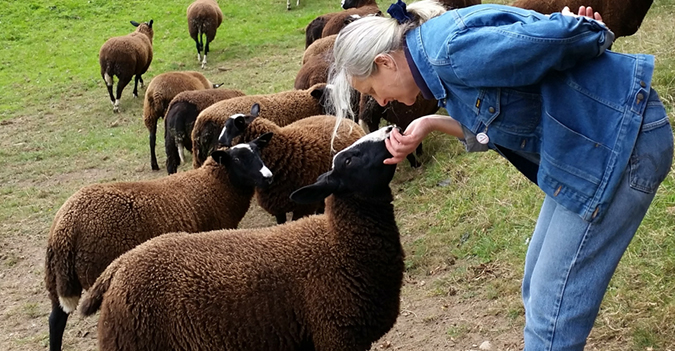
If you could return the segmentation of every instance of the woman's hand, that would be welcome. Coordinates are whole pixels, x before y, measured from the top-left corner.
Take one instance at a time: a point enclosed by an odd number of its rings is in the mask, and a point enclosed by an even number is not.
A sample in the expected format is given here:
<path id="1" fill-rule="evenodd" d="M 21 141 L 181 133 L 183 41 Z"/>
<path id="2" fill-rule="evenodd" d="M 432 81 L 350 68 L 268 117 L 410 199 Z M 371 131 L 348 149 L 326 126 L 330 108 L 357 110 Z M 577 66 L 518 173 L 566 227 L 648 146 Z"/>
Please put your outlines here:
<path id="1" fill-rule="evenodd" d="M 568 16 L 579 17 L 581 16 L 590 18 L 595 20 L 603 24 L 604 24 L 602 17 L 599 12 L 594 12 L 592 8 L 593 7 L 590 7 L 580 6 L 576 15 L 570 11 L 569 7 L 565 6 L 561 12 L 564 15 Z"/>
<path id="2" fill-rule="evenodd" d="M 402 135 L 396 127 L 391 131 L 389 138 L 385 139 L 385 145 L 393 157 L 384 160 L 384 164 L 396 164 L 405 159 L 407 155 L 415 151 L 418 146 L 430 131 L 425 128 L 425 118 L 423 117 L 412 121 Z"/>

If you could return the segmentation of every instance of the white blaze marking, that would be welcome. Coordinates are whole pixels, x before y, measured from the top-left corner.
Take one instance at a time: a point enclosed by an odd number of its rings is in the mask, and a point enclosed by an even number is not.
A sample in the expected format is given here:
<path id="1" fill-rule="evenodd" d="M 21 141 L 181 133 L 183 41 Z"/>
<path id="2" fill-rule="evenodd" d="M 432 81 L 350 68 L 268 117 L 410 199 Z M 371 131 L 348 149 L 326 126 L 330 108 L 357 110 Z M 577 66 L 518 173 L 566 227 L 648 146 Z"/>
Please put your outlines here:
<path id="1" fill-rule="evenodd" d="M 249 151 L 253 152 L 253 151 L 249 144 L 245 144 L 246 143 L 242 144 L 238 144 L 232 147 L 231 148 L 231 149 L 242 148 L 248 149 Z"/>
<path id="2" fill-rule="evenodd" d="M 339 154 L 348 150 L 360 144 L 367 142 L 381 142 L 388 138 L 394 126 L 385 126 L 374 132 L 368 134 L 359 139 L 348 147 L 342 150 L 335 155 L 333 159 L 332 168 L 334 168 L 335 164 L 335 160 Z"/>
<path id="3" fill-rule="evenodd" d="M 223 128 L 220 134 L 218 139 L 222 138 L 224 136 L 226 131 L 226 127 L 223 127 Z M 244 115 L 242 114 L 237 114 L 230 116 L 230 118 L 235 119 L 235 118 L 244 117 Z"/>
<path id="4" fill-rule="evenodd" d="M 273 174 L 272 173 L 267 167 L 263 165 L 264 166 L 260 169 L 260 173 L 264 176 L 262 177 L 268 178 L 272 177 Z"/>

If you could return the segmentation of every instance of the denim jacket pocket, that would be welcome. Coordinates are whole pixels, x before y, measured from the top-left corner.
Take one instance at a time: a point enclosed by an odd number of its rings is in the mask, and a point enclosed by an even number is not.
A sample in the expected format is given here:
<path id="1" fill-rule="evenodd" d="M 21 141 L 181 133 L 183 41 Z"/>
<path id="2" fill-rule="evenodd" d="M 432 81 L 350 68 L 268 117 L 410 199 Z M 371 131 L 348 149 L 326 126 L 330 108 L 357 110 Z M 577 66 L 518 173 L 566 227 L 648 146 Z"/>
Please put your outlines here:
<path id="1" fill-rule="evenodd" d="M 633 189 L 648 193 L 655 193 L 661 183 L 670 171 L 673 155 L 673 133 L 665 110 L 656 93 L 653 89 L 650 94 L 650 98 L 643 117 L 643 124 L 637 138 L 636 143 L 631 155 L 629 167 L 630 175 L 630 185 Z"/>

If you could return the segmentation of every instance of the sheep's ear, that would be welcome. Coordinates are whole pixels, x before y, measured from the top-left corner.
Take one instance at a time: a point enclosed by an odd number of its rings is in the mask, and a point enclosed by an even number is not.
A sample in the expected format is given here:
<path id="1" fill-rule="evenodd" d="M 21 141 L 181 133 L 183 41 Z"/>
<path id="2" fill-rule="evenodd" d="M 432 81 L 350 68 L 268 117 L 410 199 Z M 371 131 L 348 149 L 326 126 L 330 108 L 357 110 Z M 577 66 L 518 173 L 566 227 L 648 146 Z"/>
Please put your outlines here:
<path id="1" fill-rule="evenodd" d="M 216 150 L 211 153 L 211 156 L 217 163 L 225 165 L 229 163 L 229 154 L 224 150 Z"/>
<path id="2" fill-rule="evenodd" d="M 135 21 L 130 21 L 130 23 L 135 27 L 137 27 L 141 24 Z"/>
<path id="3" fill-rule="evenodd" d="M 148 23 L 148 25 L 151 29 L 152 28 L 153 22 L 152 18 Z"/>
<path id="4" fill-rule="evenodd" d="M 260 106 L 258 103 L 254 103 L 251 109 L 250 114 L 251 116 L 256 117 L 259 115 L 260 110 Z"/>
<path id="5" fill-rule="evenodd" d="M 310 93 L 311 96 L 318 100 L 321 100 L 324 94 L 324 92 L 326 88 L 325 84 L 324 86 L 317 87 L 316 89 L 313 89 Z"/>
<path id="6" fill-rule="evenodd" d="M 269 143 L 273 135 L 273 132 L 269 132 L 262 135 L 256 139 L 252 141 L 257 147 L 262 148 L 266 147 Z"/>
<path id="7" fill-rule="evenodd" d="M 319 177 L 316 183 L 301 188 L 293 192 L 290 196 L 291 200 L 299 204 L 310 204 L 322 201 L 336 191 L 339 187 L 339 182 L 333 177 L 331 177 L 332 171 L 327 172 L 329 173 L 325 173 Z"/>

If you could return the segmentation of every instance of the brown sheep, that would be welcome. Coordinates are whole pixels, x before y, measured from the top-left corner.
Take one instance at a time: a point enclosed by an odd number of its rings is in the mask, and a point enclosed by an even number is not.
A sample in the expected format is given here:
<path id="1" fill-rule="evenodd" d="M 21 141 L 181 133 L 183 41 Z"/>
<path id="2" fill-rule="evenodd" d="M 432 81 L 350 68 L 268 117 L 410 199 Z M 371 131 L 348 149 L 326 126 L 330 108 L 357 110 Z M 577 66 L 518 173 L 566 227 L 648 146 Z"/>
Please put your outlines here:
<path id="1" fill-rule="evenodd" d="M 309 203 L 320 201 L 327 196 L 325 215 L 313 216 L 273 227 L 192 234 L 177 233 L 164 235 L 143 244 L 120 257 L 107 268 L 83 300 L 79 311 L 89 316 L 99 309 L 98 338 L 99 350 L 176 350 L 181 349 L 242 351 L 247 350 L 336 350 L 365 351 L 395 325 L 399 311 L 404 269 L 404 254 L 395 218 L 392 193 L 389 184 L 395 172 L 395 166 L 382 164 L 385 158 L 391 157 L 384 145 L 385 132 L 363 138 L 334 157 L 334 169 L 321 176 L 317 182 L 294 193 L 293 200 Z"/>
<path id="2" fill-rule="evenodd" d="M 171 100 L 178 94 L 184 91 L 217 88 L 220 84 L 216 85 L 212 84 L 203 74 L 195 71 L 182 71 L 178 72 L 167 72 L 154 77 L 148 86 L 145 96 L 143 113 L 144 123 L 149 132 L 149 141 L 151 157 L 151 166 L 153 170 L 159 170 L 155 150 L 157 124 L 159 119 L 164 117 Z"/>
<path id="3" fill-rule="evenodd" d="M 261 109 L 260 116 L 270 120 L 280 126 L 285 126 L 302 118 L 317 115 L 326 114 L 323 104 L 324 98 L 325 84 L 318 84 L 306 90 L 291 90 L 273 94 L 259 95 L 252 95 L 234 98 L 218 102 L 203 110 L 199 115 L 194 126 L 192 136 L 193 167 L 198 168 L 203 163 L 207 156 L 217 148 L 219 136 L 226 120 L 231 116 L 237 114 L 248 113 L 254 103 L 258 103 Z"/>
<path id="4" fill-rule="evenodd" d="M 83 289 L 89 289 L 100 274 L 115 258 L 150 238 L 173 231 L 197 232 L 218 229 L 236 228 L 248 209 L 254 192 L 254 186 L 263 186 L 271 181 L 272 174 L 265 168 L 260 158 L 259 149 L 266 145 L 269 139 L 245 144 L 247 148 L 236 146 L 219 155 L 218 163 L 211 159 L 200 169 L 149 181 L 97 184 L 85 187 L 70 197 L 57 213 L 50 230 L 45 262 L 45 282 L 53 307 L 49 318 L 50 332 L 50 351 L 60 350 L 68 314 L 76 308 Z"/>
<path id="5" fill-rule="evenodd" d="M 558 0 L 517 0 L 511 5 L 522 8 L 533 10 L 541 13 L 548 14 L 561 11 L 567 5 L 573 12 L 581 6 L 590 6 L 595 11 L 601 14 L 604 22 L 610 30 L 614 32 L 616 38 L 624 36 L 629 36 L 633 34 L 638 30 L 653 1 L 654 0 L 626 0 L 622 1 L 610 0 L 568 0 L 564 1 Z"/>
<path id="6" fill-rule="evenodd" d="M 309 23 L 305 30 L 306 48 L 307 48 L 315 41 L 320 38 L 335 34 L 342 28 L 355 19 L 351 16 L 361 17 L 373 14 L 374 15 L 383 15 L 377 6 L 363 6 L 365 7 L 355 8 L 339 12 L 325 14 L 317 17 Z"/>
<path id="7" fill-rule="evenodd" d="M 107 40 L 102 46 L 99 52 L 100 73 L 106 84 L 113 107 L 113 112 L 119 112 L 119 106 L 122 93 L 127 84 L 131 81 L 132 78 L 135 74 L 135 83 L 133 93 L 133 97 L 138 97 L 138 83 L 140 82 L 142 88 L 143 84 L 142 75 L 148 70 L 153 58 L 152 41 L 154 33 L 152 26 L 153 20 L 148 21 L 150 22 L 140 23 L 131 20 L 131 24 L 138 28 L 135 31 L 125 36 L 113 37 Z M 113 94 L 113 76 L 118 76 L 118 81 L 116 93 L 116 98 Z"/>
<path id="8" fill-rule="evenodd" d="M 231 98 L 245 95 L 242 91 L 221 88 L 219 89 L 212 89 L 188 91 L 181 92 L 173 98 L 167 110 L 165 120 L 165 141 L 166 165 L 168 174 L 172 174 L 177 172 L 177 168 L 180 164 L 185 162 L 183 149 L 185 148 L 192 153 L 192 142 L 191 135 L 194 124 L 199 113 L 209 106 L 217 102 Z"/>
<path id="9" fill-rule="evenodd" d="M 267 188 L 256 188 L 256 198 L 260 207 L 276 217 L 277 224 L 285 223 L 287 212 L 293 212 L 292 219 L 296 220 L 300 218 L 323 210 L 323 201 L 318 203 L 302 205 L 292 202 L 289 197 L 291 193 L 299 188 L 313 183 L 317 177 L 331 168 L 332 155 L 350 145 L 365 134 L 362 128 L 353 121 L 346 119 L 341 122 L 334 139 L 332 139 L 336 124 L 336 117 L 327 115 L 307 117 L 284 127 L 280 127 L 270 120 L 258 117 L 259 105 L 254 103 L 250 115 L 239 114 L 231 117 L 227 120 L 219 138 L 219 143 L 226 146 L 249 141 L 271 132 L 275 135 L 267 148 L 261 152 L 261 158 L 275 175 L 273 182 Z"/>
<path id="10" fill-rule="evenodd" d="M 223 14 L 215 0 L 196 0 L 188 6 L 187 11 L 188 27 L 191 38 L 195 41 L 198 54 L 198 62 L 201 61 L 201 68 L 204 69 L 206 64 L 206 57 L 209 50 L 209 43 L 213 41 L 216 35 L 218 27 L 222 24 Z M 203 62 L 200 56 L 202 49 L 204 51 Z M 203 35 L 206 35 L 206 41 L 204 44 Z"/>

